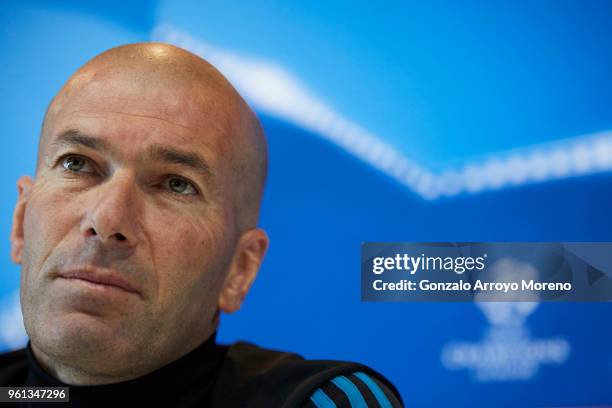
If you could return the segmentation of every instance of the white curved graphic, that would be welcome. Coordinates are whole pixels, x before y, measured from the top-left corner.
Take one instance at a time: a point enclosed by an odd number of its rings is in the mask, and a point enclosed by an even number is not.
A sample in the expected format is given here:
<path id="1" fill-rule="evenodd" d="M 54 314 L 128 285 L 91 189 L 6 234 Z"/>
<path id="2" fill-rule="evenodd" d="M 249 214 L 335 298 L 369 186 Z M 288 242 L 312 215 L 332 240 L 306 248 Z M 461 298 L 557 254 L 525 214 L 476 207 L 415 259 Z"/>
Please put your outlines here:
<path id="1" fill-rule="evenodd" d="M 257 109 L 289 121 L 320 135 L 408 187 L 425 199 L 435 199 L 440 197 L 467 194 L 612 170 L 612 131 L 607 131 L 490 155 L 468 162 L 456 168 L 448 168 L 436 174 L 401 153 L 391 145 L 344 117 L 314 95 L 296 78 L 280 65 L 267 61 L 245 57 L 213 46 L 191 36 L 169 25 L 162 24 L 153 29 L 152 40 L 174 44 L 204 57 L 219 69 L 239 90 L 244 97 Z"/>

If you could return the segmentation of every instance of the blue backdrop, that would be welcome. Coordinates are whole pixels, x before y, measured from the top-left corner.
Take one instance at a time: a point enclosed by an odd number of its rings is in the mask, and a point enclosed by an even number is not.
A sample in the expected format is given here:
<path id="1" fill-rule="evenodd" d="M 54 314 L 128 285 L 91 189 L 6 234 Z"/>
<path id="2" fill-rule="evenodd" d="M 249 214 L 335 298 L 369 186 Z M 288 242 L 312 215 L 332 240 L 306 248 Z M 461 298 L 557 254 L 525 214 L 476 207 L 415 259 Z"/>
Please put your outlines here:
<path id="1" fill-rule="evenodd" d="M 219 338 L 224 342 L 245 339 L 268 347 L 293 350 L 307 357 L 358 360 L 386 374 L 399 388 L 407 406 L 573 406 L 612 404 L 612 310 L 609 304 L 540 304 L 519 311 L 513 324 L 499 323 L 507 305 L 364 303 L 360 301 L 360 243 L 366 241 L 612 241 L 612 172 L 612 4 L 608 1 L 570 2 L 388 2 L 383 6 L 367 2 L 291 2 L 107 1 L 7 1 L 0 6 L 0 85 L 2 173 L 0 244 L 0 347 L 17 348 L 25 343 L 17 296 L 20 268 L 10 263 L 8 239 L 18 176 L 33 173 L 38 135 L 46 105 L 72 72 L 98 52 L 123 43 L 154 40 L 171 42 L 204 56 L 227 75 L 260 114 L 270 142 L 270 170 L 261 223 L 271 236 L 271 249 L 242 311 L 223 318 Z"/>

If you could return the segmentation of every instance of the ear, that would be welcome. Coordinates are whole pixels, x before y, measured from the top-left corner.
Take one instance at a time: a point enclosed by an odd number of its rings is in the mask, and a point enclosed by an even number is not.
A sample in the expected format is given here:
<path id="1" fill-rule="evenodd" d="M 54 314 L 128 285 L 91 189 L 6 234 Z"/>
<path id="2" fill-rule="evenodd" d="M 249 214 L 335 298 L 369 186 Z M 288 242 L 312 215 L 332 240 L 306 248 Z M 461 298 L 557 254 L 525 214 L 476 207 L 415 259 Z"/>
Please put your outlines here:
<path id="1" fill-rule="evenodd" d="M 33 183 L 32 179 L 28 176 L 21 176 L 17 182 L 18 198 L 13 215 L 13 220 L 10 237 L 11 245 L 11 257 L 13 261 L 18 264 L 21 264 L 22 260 L 22 255 L 24 243 L 24 233 L 23 229 L 25 212 L 28 201 L 29 195 L 31 191 Z"/>
<path id="2" fill-rule="evenodd" d="M 240 309 L 242 303 L 256 277 L 266 252 L 269 245 L 269 238 L 263 229 L 255 228 L 244 233 L 239 239 L 227 276 L 220 293 L 219 300 L 219 308 L 226 313 L 232 313 Z"/>

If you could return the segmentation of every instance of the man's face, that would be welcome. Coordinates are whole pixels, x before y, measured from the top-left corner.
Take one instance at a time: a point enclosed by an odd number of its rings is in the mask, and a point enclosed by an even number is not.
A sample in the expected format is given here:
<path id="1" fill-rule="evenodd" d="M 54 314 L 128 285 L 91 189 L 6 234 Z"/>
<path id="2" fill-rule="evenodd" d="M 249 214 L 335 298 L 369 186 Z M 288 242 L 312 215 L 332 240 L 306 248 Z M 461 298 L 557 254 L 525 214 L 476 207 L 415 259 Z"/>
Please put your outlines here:
<path id="1" fill-rule="evenodd" d="M 21 294 L 26 329 L 33 343 L 49 355 L 91 368 L 92 362 L 99 372 L 111 375 L 128 367 L 137 371 L 156 364 L 146 360 L 151 356 L 177 357 L 212 329 L 224 273 L 232 257 L 236 241 L 235 215 L 230 204 L 233 192 L 230 174 L 228 135 L 228 114 L 204 94 L 196 95 L 189 86 L 152 84 L 116 74 L 85 82 L 63 99 L 46 132 L 47 138 L 41 145 L 39 169 L 28 196 L 23 218 L 23 243 Z M 115 277 L 118 286 L 130 285 L 132 290 L 87 282 L 90 277 Z"/>

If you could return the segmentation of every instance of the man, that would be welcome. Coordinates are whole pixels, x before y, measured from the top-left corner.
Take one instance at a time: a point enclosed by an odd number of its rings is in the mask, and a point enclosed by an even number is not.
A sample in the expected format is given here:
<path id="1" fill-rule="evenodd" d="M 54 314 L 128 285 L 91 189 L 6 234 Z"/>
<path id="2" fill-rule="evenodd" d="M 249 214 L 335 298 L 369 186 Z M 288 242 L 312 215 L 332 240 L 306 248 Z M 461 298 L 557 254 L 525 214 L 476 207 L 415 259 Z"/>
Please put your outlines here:
<path id="1" fill-rule="evenodd" d="M 13 260 L 22 266 L 20 296 L 25 328 L 30 339 L 26 348 L 0 356 L 0 386 L 69 386 L 70 403 L 77 407 L 122 403 L 137 405 L 234 407 L 363 406 L 400 406 L 398 391 L 381 375 L 360 364 L 329 361 L 307 361 L 294 354 L 268 350 L 243 342 L 223 346 L 215 341 L 220 312 L 231 313 L 239 309 L 256 276 L 269 242 L 266 233 L 256 226 L 267 169 L 267 151 L 264 133 L 255 115 L 226 79 L 204 60 L 180 48 L 160 43 L 140 43 L 114 48 L 95 57 L 74 74 L 50 103 L 42 127 L 35 178 L 21 177 L 17 183 L 19 196 L 15 209 L 11 237 Z"/>

